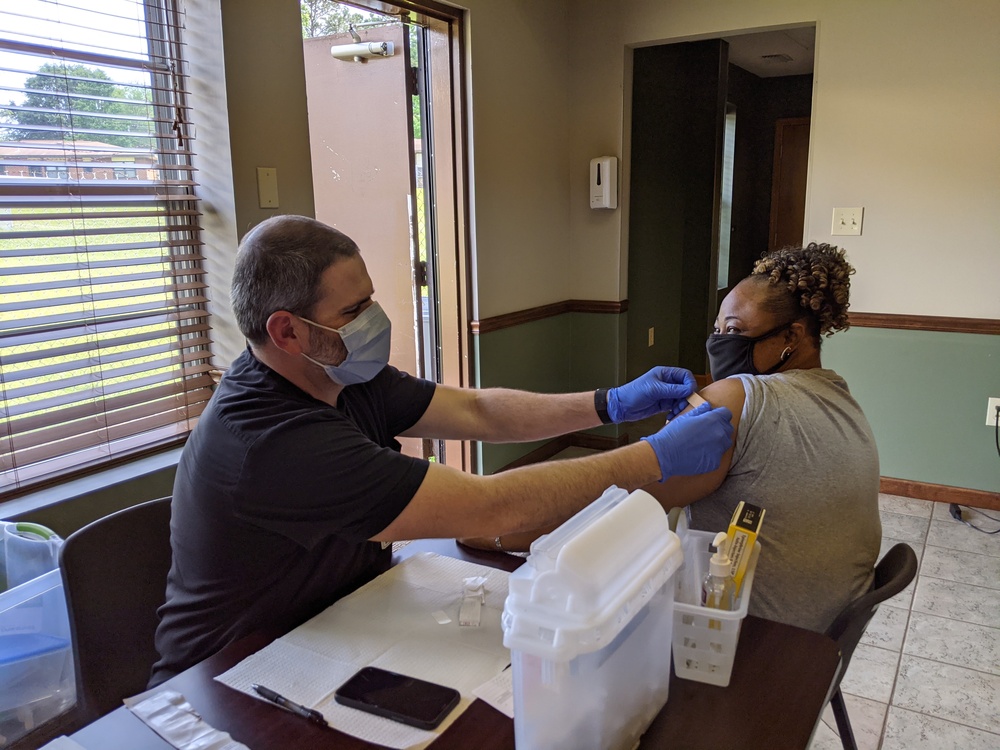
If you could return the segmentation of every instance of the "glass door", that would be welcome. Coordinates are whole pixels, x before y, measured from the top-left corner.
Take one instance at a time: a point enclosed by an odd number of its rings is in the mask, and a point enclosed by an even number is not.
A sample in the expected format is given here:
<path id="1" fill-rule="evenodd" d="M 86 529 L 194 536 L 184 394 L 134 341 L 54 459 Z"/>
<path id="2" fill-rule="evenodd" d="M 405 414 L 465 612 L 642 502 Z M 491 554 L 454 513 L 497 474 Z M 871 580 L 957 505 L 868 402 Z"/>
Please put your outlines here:
<path id="1" fill-rule="evenodd" d="M 465 282 L 463 183 L 461 177 L 454 79 L 456 72 L 457 21 L 379 2 L 377 13 L 326 0 L 302 0 L 305 67 L 316 218 L 343 231 L 358 243 L 375 287 L 376 297 L 394 324 L 390 363 L 404 371 L 438 382 L 456 385 L 468 384 L 468 325 L 462 302 Z M 468 466 L 469 448 L 458 442 L 401 439 L 404 452 L 463 467 Z"/>

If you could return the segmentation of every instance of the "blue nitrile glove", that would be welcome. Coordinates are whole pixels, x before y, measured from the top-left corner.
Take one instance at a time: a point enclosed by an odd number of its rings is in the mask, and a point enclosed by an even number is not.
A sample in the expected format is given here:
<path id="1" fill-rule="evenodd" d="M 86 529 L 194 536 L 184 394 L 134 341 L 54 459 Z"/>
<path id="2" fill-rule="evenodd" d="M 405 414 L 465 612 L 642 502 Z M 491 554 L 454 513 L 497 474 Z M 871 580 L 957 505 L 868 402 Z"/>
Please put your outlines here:
<path id="1" fill-rule="evenodd" d="M 607 412 L 611 421 L 615 423 L 634 421 L 668 411 L 673 417 L 688 406 L 686 398 L 696 390 L 696 382 L 692 372 L 682 368 L 660 366 L 653 368 L 643 375 L 621 386 L 608 389 L 607 398 Z"/>
<path id="2" fill-rule="evenodd" d="M 720 464 L 722 455 L 732 446 L 733 427 L 731 423 L 732 414 L 727 407 L 711 408 L 710 404 L 704 403 L 691 411 L 672 420 L 655 435 L 640 438 L 650 444 L 656 454 L 662 474 L 661 482 L 674 475 L 697 475 L 715 470 Z"/>

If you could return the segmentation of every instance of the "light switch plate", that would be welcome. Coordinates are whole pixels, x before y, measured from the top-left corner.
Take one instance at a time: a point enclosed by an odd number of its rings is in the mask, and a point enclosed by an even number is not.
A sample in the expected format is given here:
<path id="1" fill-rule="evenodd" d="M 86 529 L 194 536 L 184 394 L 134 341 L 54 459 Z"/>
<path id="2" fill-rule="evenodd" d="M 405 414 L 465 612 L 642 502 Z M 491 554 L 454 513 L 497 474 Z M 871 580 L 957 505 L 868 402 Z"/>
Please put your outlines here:
<path id="1" fill-rule="evenodd" d="M 257 167 L 257 180 L 259 203 L 259 208 L 274 208 L 278 207 L 278 196 L 276 168 Z"/>
<path id="2" fill-rule="evenodd" d="M 853 207 L 849 208 L 834 208 L 831 235 L 850 235 L 857 236 L 862 234 L 863 213 L 864 211 L 863 207 Z"/>

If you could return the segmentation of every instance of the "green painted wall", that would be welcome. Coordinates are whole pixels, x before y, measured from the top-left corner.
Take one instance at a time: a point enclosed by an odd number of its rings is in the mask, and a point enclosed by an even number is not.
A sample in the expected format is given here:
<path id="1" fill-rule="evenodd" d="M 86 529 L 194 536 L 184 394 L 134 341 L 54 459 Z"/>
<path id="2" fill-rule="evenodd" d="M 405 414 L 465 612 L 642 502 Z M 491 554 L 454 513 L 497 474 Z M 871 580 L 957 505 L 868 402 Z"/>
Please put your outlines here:
<path id="1" fill-rule="evenodd" d="M 1000 491 L 1000 463 L 993 428 L 986 426 L 987 400 L 991 397 L 1000 397 L 1000 336 L 865 328 L 853 328 L 824 341 L 822 354 L 823 364 L 844 376 L 871 423 L 879 450 L 882 476 L 995 492 Z"/>
<path id="2" fill-rule="evenodd" d="M 1000 491 L 1000 463 L 993 430 L 985 424 L 987 398 L 1000 396 L 1000 336 L 862 328 L 854 328 L 823 341 L 823 365 L 843 374 L 868 417 L 877 440 L 882 476 L 994 492 Z M 480 387 L 513 387 L 542 392 L 570 392 L 623 383 L 627 316 L 572 313 L 477 336 Z M 506 445 L 480 444 L 478 454 L 481 473 L 492 473 L 544 443 Z M 615 436 L 628 433 L 630 441 L 659 427 L 660 421 L 625 428 L 603 427 L 598 432 Z"/>
<path id="3" fill-rule="evenodd" d="M 475 336 L 478 388 L 505 387 L 540 392 L 575 392 L 619 384 L 623 381 L 626 315 L 587 313 L 568 313 Z M 481 473 L 490 474 L 542 445 L 547 441 L 518 444 L 478 444 L 478 465 Z M 617 436 L 617 428 L 610 426 L 596 429 L 597 434 Z"/>
<path id="4" fill-rule="evenodd" d="M 136 460 L 132 466 L 122 466 L 36 493 L 32 496 L 10 501 L 3 505 L 3 521 L 29 521 L 49 527 L 65 539 L 68 535 L 87 524 L 106 515 L 145 501 L 171 495 L 180 449 L 176 449 L 162 456 Z M 148 470 L 142 468 L 153 463 Z"/>

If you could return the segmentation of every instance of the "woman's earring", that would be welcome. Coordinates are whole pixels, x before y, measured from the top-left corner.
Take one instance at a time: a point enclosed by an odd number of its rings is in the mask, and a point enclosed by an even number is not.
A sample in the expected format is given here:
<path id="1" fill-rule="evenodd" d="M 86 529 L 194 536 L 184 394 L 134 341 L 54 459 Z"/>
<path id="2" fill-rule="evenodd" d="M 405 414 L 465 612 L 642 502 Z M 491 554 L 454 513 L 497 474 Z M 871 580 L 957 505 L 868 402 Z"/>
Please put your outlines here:
<path id="1" fill-rule="evenodd" d="M 790 347 L 786 347 L 780 355 L 780 359 L 782 363 L 786 362 L 792 355 L 793 351 Z"/>

